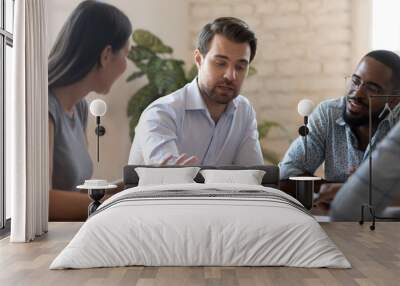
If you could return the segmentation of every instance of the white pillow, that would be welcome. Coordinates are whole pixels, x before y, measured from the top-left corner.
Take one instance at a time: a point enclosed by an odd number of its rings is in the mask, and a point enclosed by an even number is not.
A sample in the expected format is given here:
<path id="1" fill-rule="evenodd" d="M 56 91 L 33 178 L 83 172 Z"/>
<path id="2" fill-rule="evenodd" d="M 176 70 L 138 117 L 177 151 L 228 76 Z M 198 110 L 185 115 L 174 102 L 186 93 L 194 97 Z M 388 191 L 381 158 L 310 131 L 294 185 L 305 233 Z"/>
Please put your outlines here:
<path id="1" fill-rule="evenodd" d="M 206 183 L 229 183 L 244 184 L 257 185 L 261 185 L 263 177 L 266 172 L 261 170 L 225 170 L 211 169 L 201 170 L 200 172 L 204 178 Z"/>
<path id="2" fill-rule="evenodd" d="M 135 170 L 139 177 L 138 186 L 153 185 L 178 184 L 191 183 L 195 183 L 193 179 L 195 178 L 200 169 L 199 167 L 193 167 L 171 168 L 162 168 L 140 167 L 136 167 Z"/>

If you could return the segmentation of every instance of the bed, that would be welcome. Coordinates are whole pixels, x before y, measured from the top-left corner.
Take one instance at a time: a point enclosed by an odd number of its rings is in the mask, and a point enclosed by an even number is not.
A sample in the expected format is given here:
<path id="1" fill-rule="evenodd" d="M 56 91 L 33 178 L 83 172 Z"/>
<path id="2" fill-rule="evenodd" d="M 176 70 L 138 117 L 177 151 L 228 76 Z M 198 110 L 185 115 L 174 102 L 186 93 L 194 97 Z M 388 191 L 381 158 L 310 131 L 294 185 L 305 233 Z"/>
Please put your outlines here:
<path id="1" fill-rule="evenodd" d="M 276 266 L 350 268 L 351 265 L 309 212 L 297 200 L 278 189 L 279 169 L 273 166 L 254 166 L 245 168 L 229 167 L 221 167 L 217 169 L 244 169 L 265 171 L 260 185 L 229 183 L 204 183 L 202 176 L 198 174 L 193 183 L 138 185 L 139 179 L 136 168 L 141 166 L 126 166 L 124 170 L 124 181 L 127 189 L 107 199 L 86 222 L 72 240 L 50 265 L 50 269 L 113 267 L 134 265 L 155 266 Z M 200 167 L 204 170 L 215 167 Z"/>

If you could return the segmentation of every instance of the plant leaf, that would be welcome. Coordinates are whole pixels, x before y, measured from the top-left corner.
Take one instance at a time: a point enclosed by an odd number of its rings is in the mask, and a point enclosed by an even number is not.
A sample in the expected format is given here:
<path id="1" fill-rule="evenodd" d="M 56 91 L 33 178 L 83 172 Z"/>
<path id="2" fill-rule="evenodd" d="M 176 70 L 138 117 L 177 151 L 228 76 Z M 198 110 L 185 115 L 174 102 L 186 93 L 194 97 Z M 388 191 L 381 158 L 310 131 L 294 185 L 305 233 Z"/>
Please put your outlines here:
<path id="1" fill-rule="evenodd" d="M 267 136 L 271 128 L 275 127 L 279 127 L 280 126 L 277 122 L 264 120 L 264 121 L 259 122 L 258 125 L 259 139 L 261 139 Z"/>
<path id="2" fill-rule="evenodd" d="M 137 71 L 139 72 L 135 72 L 130 75 L 126 80 L 128 82 L 138 78 L 146 74 L 146 73 L 142 71 Z"/>
<path id="3" fill-rule="evenodd" d="M 150 32 L 145 30 L 140 29 L 136 29 L 132 36 L 134 42 L 138 44 L 137 45 L 145 47 L 151 50 L 152 52 L 157 53 L 161 53 L 159 54 L 166 53 L 170 54 L 174 51 L 171 47 L 164 45 L 160 38 L 159 38 Z"/>
<path id="4" fill-rule="evenodd" d="M 276 165 L 280 162 L 279 157 L 275 152 L 268 150 L 263 147 L 261 147 L 264 160 L 269 162 L 270 163 L 274 165 Z"/>
<path id="5" fill-rule="evenodd" d="M 159 97 L 159 95 L 157 92 L 157 88 L 152 84 L 147 84 L 141 88 L 129 99 L 127 108 L 127 112 L 128 116 L 135 116 L 133 115 L 138 114 L 140 115 L 147 106 L 153 101 Z"/>
<path id="6" fill-rule="evenodd" d="M 156 54 L 148 48 L 143 46 L 131 46 L 131 48 L 129 52 L 127 57 L 136 64 L 137 63 L 139 63 L 145 60 L 149 60 L 154 57 L 156 57 Z"/>
<path id="7" fill-rule="evenodd" d="M 256 68 L 254 68 L 254 67 L 250 65 L 249 67 L 248 76 L 249 77 L 254 75 L 258 73 L 257 72 Z"/>
<path id="8" fill-rule="evenodd" d="M 179 60 L 171 59 L 167 59 L 153 58 L 148 65 L 148 74 L 149 81 L 157 87 L 159 94 L 165 95 L 175 91 L 183 86 L 187 83 L 183 66 L 184 62 Z"/>
<path id="9" fill-rule="evenodd" d="M 260 139 L 267 137 L 269 131 L 273 128 L 277 128 L 281 130 L 285 135 L 285 138 L 288 140 L 289 144 L 292 140 L 292 139 L 287 129 L 283 126 L 277 122 L 273 121 L 264 120 L 258 123 L 259 140 Z"/>

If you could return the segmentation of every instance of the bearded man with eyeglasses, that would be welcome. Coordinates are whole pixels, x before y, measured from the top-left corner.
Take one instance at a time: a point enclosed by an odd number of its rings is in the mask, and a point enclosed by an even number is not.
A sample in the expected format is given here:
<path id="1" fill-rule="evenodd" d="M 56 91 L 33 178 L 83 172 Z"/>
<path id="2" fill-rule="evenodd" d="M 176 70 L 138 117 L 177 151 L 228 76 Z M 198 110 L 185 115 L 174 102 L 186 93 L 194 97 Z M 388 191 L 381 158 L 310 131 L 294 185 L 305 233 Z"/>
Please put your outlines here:
<path id="1" fill-rule="evenodd" d="M 281 179 L 286 179 L 291 176 L 306 175 L 312 175 L 324 163 L 325 180 L 332 182 L 340 182 L 336 184 L 326 184 L 321 187 L 319 205 L 323 208 L 329 209 L 329 204 L 341 186 L 368 156 L 371 149 L 369 145 L 369 96 L 374 95 L 383 95 L 398 94 L 400 89 L 400 57 L 391 51 L 383 50 L 375 50 L 367 54 L 362 58 L 353 74 L 346 79 L 347 87 L 346 95 L 338 99 L 327 100 L 319 104 L 310 116 L 309 121 L 308 149 L 311 155 L 305 160 L 305 154 L 304 145 L 300 136 L 292 143 L 279 166 Z M 371 101 L 372 123 L 372 151 L 378 142 L 383 139 L 400 118 L 400 110 L 399 99 L 387 97 L 378 98 L 374 97 Z"/>

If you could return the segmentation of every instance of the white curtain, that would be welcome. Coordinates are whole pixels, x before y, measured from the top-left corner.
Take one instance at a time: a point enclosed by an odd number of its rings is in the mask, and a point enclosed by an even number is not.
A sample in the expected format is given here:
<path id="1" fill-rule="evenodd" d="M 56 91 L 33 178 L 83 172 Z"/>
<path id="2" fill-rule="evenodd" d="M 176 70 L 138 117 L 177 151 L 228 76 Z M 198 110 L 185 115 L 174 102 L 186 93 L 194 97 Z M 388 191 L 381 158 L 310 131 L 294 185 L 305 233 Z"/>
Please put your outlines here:
<path id="1" fill-rule="evenodd" d="M 15 0 L 14 45 L 13 50 L 14 54 L 13 93 L 6 101 L 7 108 L 6 113 L 6 187 L 11 189 L 11 233 L 10 242 L 28 242 L 48 231 L 48 193 L 49 187 L 48 146 L 48 109 L 47 52 L 45 0 Z"/>

